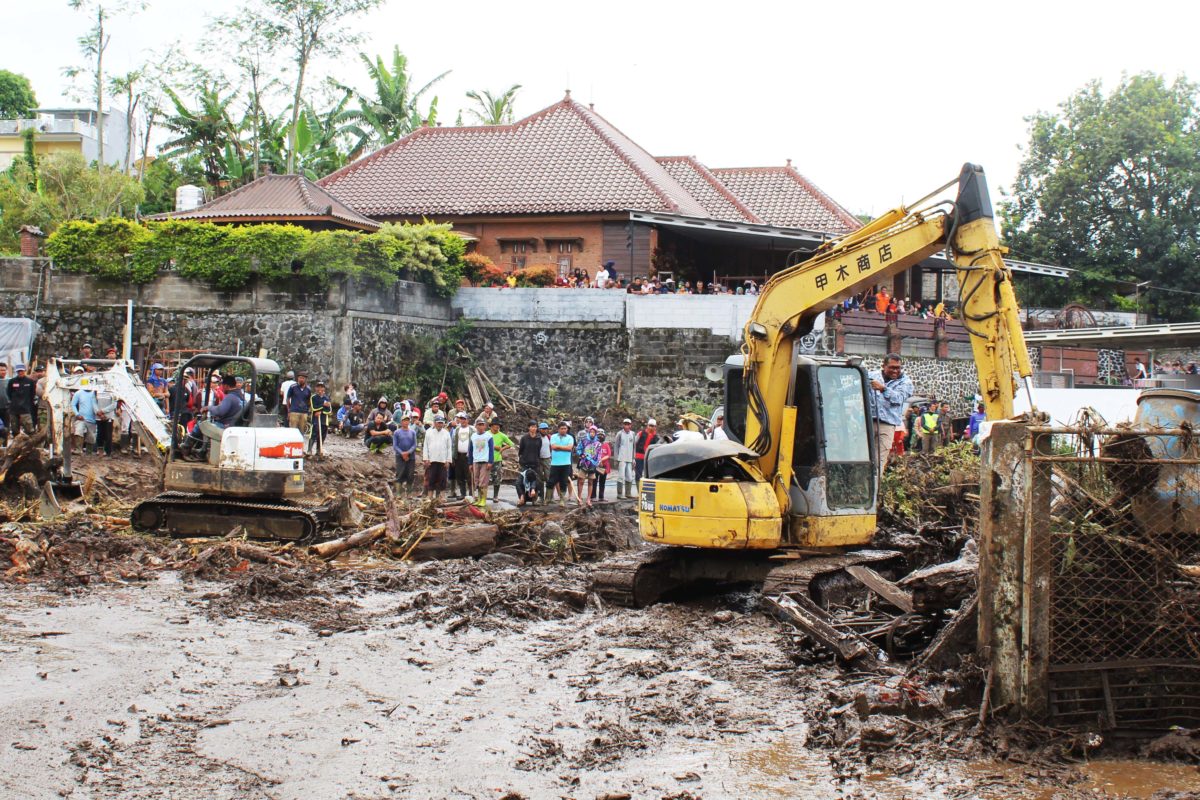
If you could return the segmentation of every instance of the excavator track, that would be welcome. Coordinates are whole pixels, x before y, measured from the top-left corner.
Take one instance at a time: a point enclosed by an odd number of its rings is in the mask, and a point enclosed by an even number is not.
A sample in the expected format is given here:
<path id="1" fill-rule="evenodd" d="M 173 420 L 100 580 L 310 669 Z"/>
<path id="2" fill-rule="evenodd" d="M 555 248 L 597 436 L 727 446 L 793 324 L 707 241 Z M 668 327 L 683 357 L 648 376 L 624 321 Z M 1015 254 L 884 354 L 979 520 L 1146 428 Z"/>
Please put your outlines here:
<path id="1" fill-rule="evenodd" d="M 792 592 L 802 592 L 818 603 L 822 602 L 823 589 L 845 575 L 844 569 L 852 565 L 884 561 L 899 555 L 893 551 L 868 550 L 828 555 L 816 555 L 780 563 L 767 552 L 715 551 L 681 547 L 657 546 L 610 558 L 598 565 L 592 577 L 592 591 L 612 605 L 638 608 L 653 605 L 667 593 L 687 586 L 707 584 L 712 585 L 757 584 L 762 586 L 764 595 L 771 596 Z"/>
<path id="2" fill-rule="evenodd" d="M 137 530 L 174 536 L 222 536 L 239 525 L 244 527 L 249 538 L 279 541 L 309 542 L 315 539 L 320 527 L 319 510 L 291 503 L 220 498 L 208 495 L 179 492 L 167 492 L 138 504 L 131 513 L 131 526 Z"/>
<path id="3" fill-rule="evenodd" d="M 592 576 L 592 590 L 606 602 L 613 605 L 634 608 L 638 608 L 653 604 L 669 589 L 667 572 L 673 559 L 678 556 L 675 548 L 658 546 L 629 553 L 608 559 L 598 565 Z"/>

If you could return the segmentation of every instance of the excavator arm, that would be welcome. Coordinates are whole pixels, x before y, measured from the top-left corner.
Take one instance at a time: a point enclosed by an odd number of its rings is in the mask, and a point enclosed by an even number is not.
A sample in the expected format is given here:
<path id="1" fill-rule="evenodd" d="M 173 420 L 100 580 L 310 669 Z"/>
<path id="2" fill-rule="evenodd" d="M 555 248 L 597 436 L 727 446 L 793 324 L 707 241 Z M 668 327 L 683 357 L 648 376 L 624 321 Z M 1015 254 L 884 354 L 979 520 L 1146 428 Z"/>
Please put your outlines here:
<path id="1" fill-rule="evenodd" d="M 998 239 L 983 169 L 967 163 L 957 179 L 958 193 L 956 202 L 920 206 L 954 184 L 947 184 L 911 206 L 895 209 L 854 232 L 827 244 L 807 261 L 776 274 L 764 287 L 744 332 L 744 377 L 748 407 L 745 443 L 758 454 L 758 469 L 771 477 L 782 507 L 786 510 L 788 465 L 781 463 L 780 446 L 788 432 L 784 430 L 794 339 L 810 330 L 816 317 L 852 294 L 901 272 L 943 249 L 956 268 L 960 289 L 959 315 L 969 332 L 988 419 L 1012 417 L 1016 386 L 1014 371 L 1027 382 L 1032 372 L 1019 321 L 1010 273 L 1002 258 L 1005 249 Z"/>
<path id="2" fill-rule="evenodd" d="M 131 362 L 117 361 L 110 368 L 98 371 L 72 374 L 65 371 L 64 365 L 52 358 L 47 365 L 46 380 L 43 398 L 48 407 L 55 439 L 51 444 L 52 453 L 57 447 L 69 451 L 67 420 L 71 412 L 71 396 L 74 391 L 86 387 L 99 391 L 105 391 L 126 404 L 136 424 L 134 428 L 160 463 L 170 445 L 170 421 L 134 370 Z"/>

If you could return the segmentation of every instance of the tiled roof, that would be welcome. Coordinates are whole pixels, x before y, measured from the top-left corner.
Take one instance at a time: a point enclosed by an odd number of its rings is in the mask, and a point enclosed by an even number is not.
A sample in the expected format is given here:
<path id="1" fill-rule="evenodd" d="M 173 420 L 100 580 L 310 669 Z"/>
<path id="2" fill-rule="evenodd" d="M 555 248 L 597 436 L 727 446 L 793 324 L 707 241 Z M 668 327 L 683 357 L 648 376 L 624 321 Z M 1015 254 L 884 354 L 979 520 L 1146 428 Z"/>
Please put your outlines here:
<path id="1" fill-rule="evenodd" d="M 830 233 L 845 233 L 859 228 L 862 224 L 856 217 L 802 176 L 790 163 L 784 167 L 738 168 L 715 169 L 711 172 L 765 222 L 776 226 L 797 228 Z"/>
<path id="2" fill-rule="evenodd" d="M 634 209 L 707 217 L 709 212 L 657 160 L 594 111 L 570 99 L 569 93 L 562 101 L 513 124 L 502 126 L 423 128 L 320 180 L 318 184 L 335 192 L 362 213 L 377 217 L 421 215 L 518 214 L 601 212 Z"/>
<path id="3" fill-rule="evenodd" d="M 202 220 L 249 220 L 275 222 L 316 220 L 329 220 L 354 228 L 374 231 L 380 224 L 352 209 L 328 191 L 300 175 L 265 175 L 194 210 L 158 215 L 160 218 Z"/>
<path id="4" fill-rule="evenodd" d="M 657 159 L 666 171 L 690 193 L 707 210 L 705 216 L 715 219 L 742 222 L 763 223 L 761 219 L 726 187 L 709 169 L 691 156 L 679 156 L 675 157 L 661 157 Z"/>

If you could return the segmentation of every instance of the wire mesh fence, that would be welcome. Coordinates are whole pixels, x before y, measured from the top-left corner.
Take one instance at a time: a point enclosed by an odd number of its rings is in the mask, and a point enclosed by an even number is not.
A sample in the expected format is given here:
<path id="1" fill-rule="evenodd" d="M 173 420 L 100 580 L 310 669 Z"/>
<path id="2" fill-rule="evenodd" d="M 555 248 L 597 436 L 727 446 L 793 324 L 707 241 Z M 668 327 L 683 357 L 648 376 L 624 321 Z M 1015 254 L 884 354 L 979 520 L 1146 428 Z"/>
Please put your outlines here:
<path id="1" fill-rule="evenodd" d="M 1200 723 L 1200 440 L 1193 441 L 1190 431 L 1043 429 L 1030 453 L 1026 547 L 1032 615 L 1043 615 L 1049 716 L 1060 725 L 1151 730 Z"/>

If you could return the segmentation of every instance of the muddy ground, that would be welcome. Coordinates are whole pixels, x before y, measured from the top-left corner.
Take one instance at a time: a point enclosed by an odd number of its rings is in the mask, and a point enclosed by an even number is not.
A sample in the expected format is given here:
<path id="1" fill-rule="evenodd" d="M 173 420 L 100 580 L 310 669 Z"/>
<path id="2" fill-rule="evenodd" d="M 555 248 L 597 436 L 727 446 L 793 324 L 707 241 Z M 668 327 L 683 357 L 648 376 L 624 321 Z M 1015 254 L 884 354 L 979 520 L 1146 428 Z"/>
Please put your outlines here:
<path id="1" fill-rule="evenodd" d="M 1026 728 L 974 732 L 978 706 L 965 698 L 921 720 L 898 717 L 890 742 L 839 737 L 846 700 L 869 679 L 825 662 L 810 663 L 781 625 L 760 610 L 753 591 L 681 599 L 644 610 L 606 608 L 586 593 L 592 562 L 572 563 L 568 552 L 513 546 L 508 554 L 454 562 L 400 563 L 379 551 L 347 555 L 330 564 L 285 551 L 270 564 L 245 557 L 234 543 L 173 542 L 130 535 L 112 521 L 130 501 L 151 492 L 153 471 L 132 459 L 84 459 L 82 473 L 94 472 L 94 512 L 51 523 L 0 522 L 0 657 L 0 796 L 103 798 L 441 798 L 965 798 L 1200 797 L 1197 761 L 1165 764 L 1085 754 L 1071 738 Z M 308 470 L 314 499 L 354 489 L 377 492 L 388 463 L 347 448 Z M 608 546 L 633 528 L 632 504 L 611 504 L 596 510 L 535 517 Z M 942 690 L 934 674 L 916 678 L 924 688 Z M 17 553 L 10 541 L 36 541 L 34 550 Z M 10 495 L 7 515 L 20 507 Z"/>

